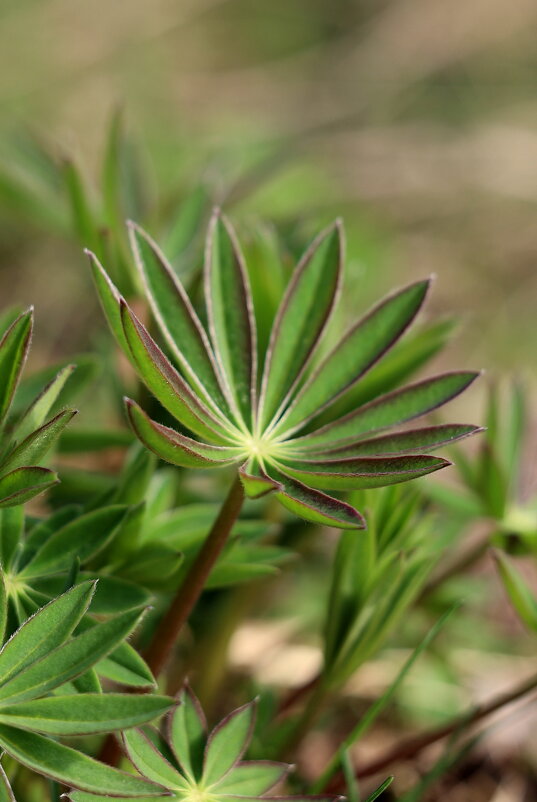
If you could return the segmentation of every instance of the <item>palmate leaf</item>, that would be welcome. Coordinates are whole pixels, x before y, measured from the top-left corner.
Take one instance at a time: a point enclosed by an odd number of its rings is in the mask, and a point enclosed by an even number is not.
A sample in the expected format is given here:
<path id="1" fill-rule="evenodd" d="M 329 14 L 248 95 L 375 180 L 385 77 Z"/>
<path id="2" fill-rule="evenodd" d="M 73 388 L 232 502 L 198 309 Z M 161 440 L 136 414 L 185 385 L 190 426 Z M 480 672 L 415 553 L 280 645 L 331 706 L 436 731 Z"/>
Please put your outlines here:
<path id="1" fill-rule="evenodd" d="M 78 508 L 68 507 L 33 526 L 28 535 L 24 535 L 24 517 L 20 506 L 0 512 L 1 558 L 9 577 L 8 586 L 6 619 L 9 623 L 8 635 L 47 601 L 62 593 L 66 586 L 76 581 L 87 588 L 89 580 L 99 579 L 96 592 L 92 596 L 92 613 L 99 615 L 112 615 L 141 609 L 152 599 L 147 589 L 124 578 L 112 576 L 99 577 L 99 573 L 78 570 L 81 561 L 94 563 L 96 558 L 116 539 L 127 516 L 127 507 L 123 505 L 113 505 L 82 514 Z M 122 642 L 96 664 L 97 674 L 120 684 L 143 688 L 154 686 L 154 679 L 145 662 L 129 643 Z M 81 633 L 96 625 L 87 615 L 76 624 L 77 633 Z M 170 566 L 175 567 L 168 550 L 164 564 L 157 573 L 160 582 Z M 24 633 L 30 626 L 29 622 L 19 634 L 20 643 Z M 71 576 L 74 564 L 77 568 L 75 576 Z M 95 682 L 92 690 L 98 690 Z M 51 637 L 50 646 L 55 644 Z"/>
<path id="2" fill-rule="evenodd" d="M 94 665 L 120 647 L 140 619 L 140 611 L 128 612 L 95 624 L 72 637 L 73 633 L 86 614 L 94 592 L 95 582 L 85 582 L 71 589 L 40 610 L 13 635 L 0 652 L 0 747 L 18 762 L 57 781 L 99 793 L 138 798 L 161 792 L 160 788 L 148 782 L 103 765 L 91 758 L 44 736 L 70 736 L 119 730 L 145 723 L 167 712 L 174 704 L 174 700 L 166 696 L 148 695 L 102 694 L 92 671 Z M 62 695 L 65 685 L 72 682 L 79 693 Z M 5 616 L 6 600 L 4 594 L 2 604 Z"/>
<path id="3" fill-rule="evenodd" d="M 92 597 L 92 613 L 96 615 L 112 615 L 139 610 L 150 602 L 152 597 L 148 590 L 124 578 L 113 576 L 100 576 L 98 571 L 83 570 L 88 562 L 95 568 L 95 561 L 117 538 L 127 517 L 128 509 L 125 505 L 112 505 L 84 514 L 76 507 L 68 507 L 44 520 L 36 522 L 25 534 L 25 521 L 22 507 L 9 508 L 0 512 L 1 560 L 8 575 L 8 593 L 6 597 L 6 619 L 8 635 L 40 609 L 45 602 L 56 597 L 75 581 L 88 588 L 88 580 L 99 579 L 96 592 Z M 128 643 L 124 642 L 114 648 L 110 654 L 98 662 L 96 668 L 99 675 L 124 685 L 139 687 L 151 687 L 155 682 L 145 662 Z M 77 633 L 83 632 L 96 624 L 86 615 L 77 625 Z M 101 690 L 95 675 L 92 685 L 84 686 L 84 690 Z M 30 624 L 25 624 L 19 635 L 20 640 Z M 171 564 L 168 556 L 165 568 Z M 52 649 L 54 642 L 52 638 L 49 644 Z"/>
<path id="4" fill-rule="evenodd" d="M 147 780 L 162 786 L 164 792 L 174 799 L 187 801 L 195 798 L 203 802 L 238 802 L 259 799 L 289 800 L 289 802 L 330 802 L 335 797 L 271 797 L 266 795 L 283 780 L 291 767 L 286 764 L 269 761 L 243 761 L 242 757 L 249 745 L 255 722 L 255 703 L 245 705 L 230 714 L 207 736 L 205 718 L 197 700 L 187 686 L 180 694 L 177 707 L 167 716 L 167 743 L 151 738 L 148 731 L 129 729 L 123 736 L 125 752 L 132 764 Z M 73 790 L 68 797 L 74 802 L 104 802 L 104 797 Z"/>
<path id="5" fill-rule="evenodd" d="M 427 293 L 430 281 L 418 281 L 387 297 L 354 326 L 322 362 L 318 361 L 321 341 L 336 302 L 342 275 L 343 234 L 339 221 L 324 231 L 312 244 L 295 269 L 276 315 L 263 363 L 259 397 L 256 392 L 257 354 L 256 331 L 251 294 L 242 254 L 229 222 L 216 212 L 210 226 L 205 258 L 205 300 L 209 330 L 207 334 L 178 280 L 155 243 L 140 228 L 131 224 L 131 238 L 137 261 L 157 323 L 178 367 L 172 364 L 120 296 L 94 258 L 94 275 L 106 315 L 116 338 L 151 392 L 177 421 L 195 435 L 194 439 L 150 419 L 134 402 L 126 400 L 129 423 L 142 443 L 164 460 L 183 467 L 215 468 L 235 464 L 247 497 L 258 498 L 270 492 L 290 511 L 313 523 L 344 528 L 364 529 L 364 518 L 349 505 L 320 491 L 342 491 L 378 487 L 409 480 L 450 465 L 448 461 L 424 453 L 480 431 L 478 427 L 461 424 L 443 424 L 392 432 L 394 428 L 434 411 L 466 389 L 479 374 L 469 371 L 445 373 L 395 390 L 393 386 L 424 358 L 423 342 L 416 357 L 407 355 L 387 372 L 386 386 L 391 390 L 337 417 L 349 399 L 359 397 L 359 388 L 371 369 L 379 377 L 382 372 L 382 357 L 396 344 L 417 315 Z"/>

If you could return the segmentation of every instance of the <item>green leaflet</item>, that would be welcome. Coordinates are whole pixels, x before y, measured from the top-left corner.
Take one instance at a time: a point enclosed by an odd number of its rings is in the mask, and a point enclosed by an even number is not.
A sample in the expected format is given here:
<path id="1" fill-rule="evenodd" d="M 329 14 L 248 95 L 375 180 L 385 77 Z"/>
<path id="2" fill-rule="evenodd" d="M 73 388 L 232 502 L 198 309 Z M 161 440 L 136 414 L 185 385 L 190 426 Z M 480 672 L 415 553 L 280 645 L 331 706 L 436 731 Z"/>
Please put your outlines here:
<path id="1" fill-rule="evenodd" d="M 314 461 L 295 461 L 293 465 L 278 466 L 290 476 L 313 488 L 323 490 L 351 490 L 380 487 L 403 482 L 429 474 L 451 464 L 445 459 L 423 455 L 353 458 L 342 460 L 332 460 L 324 462 Z"/>
<path id="2" fill-rule="evenodd" d="M 183 286 L 157 245 L 140 227 L 130 222 L 129 229 L 131 244 L 137 266 L 144 283 L 154 316 L 173 354 L 178 361 L 195 391 L 202 392 L 206 400 L 229 413 L 228 403 L 224 396 L 213 353 L 205 332 Z"/>
<path id="3" fill-rule="evenodd" d="M 25 667 L 38 660 L 65 641 L 74 630 L 89 606 L 95 587 L 94 582 L 86 582 L 76 586 L 45 606 L 26 622 L 4 646 L 0 653 L 0 687 L 3 687 L 10 678 L 19 674 Z"/>
<path id="4" fill-rule="evenodd" d="M 45 387 L 39 394 L 30 407 L 23 415 L 15 428 L 13 433 L 15 438 L 20 442 L 30 435 L 33 431 L 43 425 L 49 413 L 55 404 L 63 390 L 67 381 L 72 375 L 76 366 L 72 364 L 68 364 L 60 370 L 57 374 Z"/>
<path id="5" fill-rule="evenodd" d="M 19 560 L 19 567 L 22 568 L 32 559 L 37 550 L 41 548 L 42 544 L 46 541 L 59 529 L 80 515 L 80 508 L 76 505 L 66 505 L 55 512 L 49 517 L 37 521 L 34 525 L 30 527 L 26 535 L 23 552 Z"/>
<path id="6" fill-rule="evenodd" d="M 171 697 L 152 695 L 143 695 L 82 693 L 78 695 L 58 696 L 38 699 L 28 702 L 0 707 L 0 722 L 18 728 L 46 734 L 66 736 L 81 735 L 126 729 L 146 722 L 163 714 L 175 703 Z"/>
<path id="7" fill-rule="evenodd" d="M 320 413 L 331 403 L 354 384 L 399 338 L 417 314 L 425 298 L 430 281 L 422 281 L 411 285 L 386 299 L 350 330 L 336 347 L 329 354 L 300 391 L 276 426 L 275 432 L 284 430 L 291 431 Z"/>
<path id="8" fill-rule="evenodd" d="M 110 654 L 95 665 L 98 674 L 120 685 L 142 688 L 155 687 L 155 681 L 146 663 L 138 653 L 128 642 L 124 641 L 114 648 Z"/>
<path id="9" fill-rule="evenodd" d="M 253 307 L 247 273 L 243 258 L 234 234 L 228 222 L 217 211 L 211 222 L 207 244 L 205 267 L 205 294 L 209 324 L 213 348 L 241 416 L 247 426 L 251 427 L 256 398 L 257 366 L 257 352 L 255 322 L 253 315 Z"/>
<path id="10" fill-rule="evenodd" d="M 76 414 L 76 410 L 65 410 L 36 430 L 32 432 L 11 452 L 2 466 L 2 471 L 11 471 L 21 467 L 40 462 L 57 440 L 66 426 Z"/>
<path id="11" fill-rule="evenodd" d="M 117 289 L 108 276 L 96 255 L 86 248 L 85 252 L 89 259 L 93 277 L 103 311 L 112 332 L 116 340 L 124 353 L 132 360 L 128 343 L 124 333 L 121 319 L 120 308 L 121 296 Z"/>
<path id="12" fill-rule="evenodd" d="M 193 780 L 201 778 L 206 738 L 206 721 L 200 705 L 187 684 L 182 690 L 178 700 L 179 704 L 168 719 L 168 734 L 170 745 L 177 760 L 185 773 Z"/>
<path id="13" fill-rule="evenodd" d="M 239 474 L 244 490 L 245 494 L 248 498 L 255 499 L 281 488 L 280 484 L 265 474 L 260 467 L 257 460 L 253 459 L 239 468 Z"/>
<path id="14" fill-rule="evenodd" d="M 98 579 L 96 591 L 92 603 L 92 612 L 96 615 L 114 615 L 132 609 L 139 609 L 148 605 L 153 599 L 152 595 L 143 588 L 120 577 L 93 574 L 89 572 L 81 572 L 79 576 L 80 580 L 91 579 Z"/>
<path id="15" fill-rule="evenodd" d="M 0 480 L 0 508 L 9 507 L 22 504 L 53 486 L 59 482 L 57 474 L 50 470 L 39 467 L 20 467 L 1 477 Z"/>
<path id="16" fill-rule="evenodd" d="M 124 518 L 128 508 L 123 505 L 107 506 L 79 517 L 59 529 L 38 548 L 31 559 L 25 566 L 20 575 L 26 578 L 54 573 L 69 568 L 75 556 L 83 563 L 96 554 L 108 543 L 113 536 L 116 529 Z"/>
<path id="17" fill-rule="evenodd" d="M 431 563 L 429 559 L 417 558 L 402 566 L 398 577 L 394 577 L 383 596 L 377 600 L 369 618 L 365 622 L 358 618 L 348 632 L 327 672 L 327 680 L 332 686 L 340 685 L 348 679 L 361 664 L 370 657 L 395 626 L 416 596 L 430 571 Z"/>
<path id="18" fill-rule="evenodd" d="M 416 332 L 408 333 L 400 340 L 351 388 L 332 406 L 329 413 L 332 418 L 337 418 L 385 393 L 392 391 L 411 378 L 439 352 L 443 349 L 451 336 L 455 325 L 453 320 L 440 320 L 442 321 L 424 325 Z"/>
<path id="19" fill-rule="evenodd" d="M 222 721 L 211 733 L 206 745 L 203 769 L 203 781 L 208 784 L 213 784 L 226 775 L 237 763 L 242 757 L 252 736 L 255 719 L 255 703 L 250 703 L 237 709 Z"/>
<path id="20" fill-rule="evenodd" d="M 272 466 L 271 471 L 272 476 L 279 484 L 281 488 L 275 491 L 278 499 L 283 506 L 291 512 L 312 523 L 320 525 L 333 526 L 344 529 L 362 529 L 366 528 L 365 520 L 359 512 L 348 504 L 311 488 L 287 474 L 283 469 L 275 470 Z"/>
<path id="21" fill-rule="evenodd" d="M 288 771 L 287 767 L 279 763 L 258 760 L 240 763 L 233 767 L 229 773 L 217 784 L 218 794 L 224 794 L 229 793 L 238 796 L 247 796 L 258 797 L 267 793 L 284 778 Z"/>
<path id="22" fill-rule="evenodd" d="M 12 324 L 0 342 L 0 423 L 4 419 L 9 409 L 24 366 L 29 349 L 33 325 L 33 308 L 21 314 Z"/>
<path id="23" fill-rule="evenodd" d="M 129 399 L 125 399 L 127 413 L 132 429 L 140 441 L 150 450 L 160 458 L 172 464 L 184 467 L 220 467 L 224 464 L 235 461 L 238 449 L 228 448 L 204 444 L 184 436 L 170 428 L 152 421 L 136 403 Z"/>
<path id="24" fill-rule="evenodd" d="M 277 412 L 282 402 L 299 379 L 325 327 L 333 308 L 341 276 L 343 243 L 341 225 L 336 223 L 321 234 L 312 244 L 297 267 L 279 309 L 273 327 L 265 362 L 259 408 L 260 425 L 264 428 Z"/>
<path id="25" fill-rule="evenodd" d="M 328 449 L 316 452 L 316 458 L 330 460 L 364 456 L 369 455 L 373 456 L 404 453 L 406 454 L 434 450 L 440 447 L 451 444 L 470 435 L 483 431 L 481 427 L 463 424 L 444 424 L 442 425 L 434 426 L 400 432 L 362 440 L 335 448 Z M 287 453 L 295 455 L 299 459 L 308 453 L 295 449 L 289 449 Z"/>
<path id="26" fill-rule="evenodd" d="M 33 770 L 67 785 L 91 792 L 127 797 L 136 799 L 158 794 L 161 789 L 148 781 L 107 766 L 73 749 L 39 735 L 0 724 L 0 746 L 10 755 L 24 765 Z"/>
<path id="27" fill-rule="evenodd" d="M 135 627 L 141 616 L 137 610 L 120 615 L 99 624 L 53 650 L 47 649 L 47 653 L 37 661 L 33 662 L 0 686 L 0 707 L 4 705 L 32 699 L 44 694 L 84 673 L 100 659 L 110 653 Z"/>
<path id="28" fill-rule="evenodd" d="M 432 411 L 458 395 L 470 385 L 479 374 L 475 372 L 451 372 L 427 379 L 388 394 L 311 433 L 296 439 L 295 444 L 308 450 L 322 446 L 336 446 L 338 441 L 347 441 L 368 433 L 388 428 L 411 420 Z"/>
<path id="29" fill-rule="evenodd" d="M 185 781 L 181 775 L 160 753 L 146 736 L 139 730 L 131 730 L 124 733 L 123 739 L 127 755 L 138 771 L 150 780 L 172 789 L 185 787 Z"/>
<path id="30" fill-rule="evenodd" d="M 226 430 L 203 404 L 173 367 L 142 325 L 123 301 L 121 307 L 121 318 L 126 339 L 135 364 L 149 389 L 168 411 L 189 429 L 197 434 L 217 443 L 225 442 Z"/>
<path id="31" fill-rule="evenodd" d="M 209 187 L 203 181 L 192 189 L 187 197 L 183 199 L 178 210 L 174 210 L 174 218 L 166 237 L 166 251 L 172 260 L 180 256 L 184 257 L 187 250 L 197 238 L 211 212 L 211 200 Z"/>

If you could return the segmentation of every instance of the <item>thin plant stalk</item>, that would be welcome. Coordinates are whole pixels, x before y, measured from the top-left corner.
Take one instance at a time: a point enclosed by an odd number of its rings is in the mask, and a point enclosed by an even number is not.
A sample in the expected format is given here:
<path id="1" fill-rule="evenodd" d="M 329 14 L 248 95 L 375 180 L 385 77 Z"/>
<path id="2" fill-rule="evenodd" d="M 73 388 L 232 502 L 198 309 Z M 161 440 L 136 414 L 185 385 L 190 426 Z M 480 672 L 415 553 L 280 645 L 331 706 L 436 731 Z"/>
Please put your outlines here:
<path id="1" fill-rule="evenodd" d="M 412 759 L 427 747 L 451 735 L 456 731 L 465 729 L 479 722 L 485 718 L 537 689 L 537 673 L 527 680 L 516 686 L 511 690 L 497 696 L 488 703 L 477 705 L 446 724 L 400 741 L 373 761 L 357 767 L 356 775 L 359 779 L 372 776 L 383 771 L 399 762 Z M 329 793 L 337 792 L 344 787 L 344 777 L 340 773 L 326 789 Z"/>
<path id="2" fill-rule="evenodd" d="M 203 545 L 192 565 L 183 583 L 178 590 L 170 606 L 161 621 L 145 654 L 146 661 L 156 678 L 160 675 L 176 643 L 178 636 L 200 597 L 211 571 L 215 564 L 241 511 L 244 500 L 244 493 L 241 479 L 237 476 Z"/>
<path id="3" fill-rule="evenodd" d="M 278 716 L 285 716 L 308 694 L 312 692 L 322 679 L 322 674 L 319 673 L 309 680 L 301 685 L 291 690 L 282 700 L 278 709 Z"/>

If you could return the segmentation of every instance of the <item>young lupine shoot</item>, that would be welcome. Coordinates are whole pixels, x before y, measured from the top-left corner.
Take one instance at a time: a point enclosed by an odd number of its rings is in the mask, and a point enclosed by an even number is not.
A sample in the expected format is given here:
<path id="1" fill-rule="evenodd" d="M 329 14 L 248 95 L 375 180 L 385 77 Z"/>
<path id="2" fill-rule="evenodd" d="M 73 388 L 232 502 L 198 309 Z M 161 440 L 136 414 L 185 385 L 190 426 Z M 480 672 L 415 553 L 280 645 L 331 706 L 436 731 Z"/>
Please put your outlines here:
<path id="1" fill-rule="evenodd" d="M 386 433 L 443 405 L 470 385 L 478 374 L 468 371 L 447 373 L 392 391 L 322 425 L 315 423 L 322 412 L 325 418 L 335 401 L 344 397 L 399 339 L 419 312 L 428 290 L 429 280 L 416 282 L 386 298 L 353 327 L 324 359 L 315 361 L 339 294 L 343 267 L 343 231 L 338 221 L 320 234 L 308 249 L 294 271 L 275 318 L 263 364 L 259 366 L 254 309 L 244 260 L 231 225 L 217 210 L 212 219 L 207 240 L 204 276 L 207 329 L 203 326 L 185 290 L 156 243 L 135 224 L 129 224 L 131 244 L 148 300 L 173 362 L 166 355 L 117 290 L 95 255 L 89 253 L 93 274 L 103 309 L 115 338 L 152 395 L 194 438 L 152 420 L 136 402 L 126 398 L 127 416 L 138 439 L 163 460 L 185 468 L 221 468 L 234 465 L 238 474 L 224 505 L 181 588 L 155 634 L 148 653 L 150 667 L 157 675 L 162 668 L 179 632 L 193 608 L 241 510 L 245 495 L 254 499 L 271 492 L 286 509 L 312 523 L 346 529 L 365 529 L 365 521 L 358 509 L 325 491 L 340 492 L 391 485 L 426 475 L 451 463 L 426 453 L 476 432 L 476 426 L 456 424 L 431 426 Z"/>
<path id="2" fill-rule="evenodd" d="M 33 324 L 33 310 L 29 309 L 17 317 L 4 334 L 0 342 L 0 508 L 12 507 L 22 504 L 59 482 L 56 472 L 40 466 L 40 462 L 54 445 L 67 425 L 76 413 L 74 409 L 66 409 L 48 419 L 49 414 L 74 366 L 67 366 L 50 382 L 21 416 L 12 421 L 11 412 L 16 391 L 19 384 L 30 346 Z"/>
<path id="3" fill-rule="evenodd" d="M 95 256 L 90 254 L 97 290 L 113 333 L 139 375 L 160 403 L 194 438 L 152 420 L 133 400 L 126 399 L 127 416 L 137 437 L 161 458 L 180 467 L 218 468 L 236 465 L 246 496 L 255 498 L 272 492 L 284 507 L 310 522 L 346 529 L 364 529 L 365 521 L 356 508 L 326 493 L 384 486 L 423 476 L 451 464 L 428 453 L 477 431 L 473 425 L 438 425 L 385 433 L 438 408 L 467 388 L 478 374 L 468 371 L 445 373 L 391 392 L 319 427 L 315 423 L 365 375 L 399 339 L 421 309 L 430 281 L 417 281 L 385 299 L 349 330 L 342 340 L 322 361 L 316 361 L 320 342 L 331 317 L 340 290 L 343 260 L 343 229 L 339 221 L 320 234 L 298 264 L 277 313 L 263 365 L 257 365 L 256 327 L 247 273 L 235 235 L 226 219 L 216 212 L 211 223 L 207 242 L 204 277 L 208 330 L 204 328 L 184 288 L 156 244 L 136 225 L 130 224 L 131 244 L 151 308 L 173 361 L 169 360 L 114 286 Z"/>
<path id="4" fill-rule="evenodd" d="M 6 642 L 0 652 L 0 748 L 22 765 L 59 782 L 85 790 L 114 796 L 145 797 L 159 791 L 154 784 L 104 765 L 58 740 L 58 736 L 76 736 L 120 730 L 148 722 L 160 716 L 173 706 L 174 700 L 168 697 L 155 695 L 102 694 L 98 686 L 88 691 L 81 681 L 95 665 L 117 648 L 140 622 L 140 610 L 130 611 L 83 629 L 79 628 L 91 602 L 95 587 L 94 582 L 82 582 L 38 611 Z M 7 618 L 6 593 L 2 576 L 0 591 L 0 627 L 3 641 Z M 10 799 L 4 776 L 4 797 Z"/>
<path id="5" fill-rule="evenodd" d="M 125 753 L 133 765 L 147 781 L 159 784 L 161 793 L 171 799 L 186 802 L 252 802 L 257 799 L 274 799 L 292 802 L 341 799 L 333 796 L 272 797 L 269 792 L 282 782 L 292 767 L 284 763 L 260 760 L 248 761 L 243 759 L 249 747 L 255 724 L 255 703 L 244 705 L 230 714 L 208 734 L 205 718 L 198 701 L 189 689 L 184 689 L 179 698 L 179 705 L 167 716 L 167 740 L 162 739 L 157 732 L 146 729 L 130 729 L 122 734 Z M 74 791 L 68 795 L 73 802 L 101 802 L 110 796 Z"/>

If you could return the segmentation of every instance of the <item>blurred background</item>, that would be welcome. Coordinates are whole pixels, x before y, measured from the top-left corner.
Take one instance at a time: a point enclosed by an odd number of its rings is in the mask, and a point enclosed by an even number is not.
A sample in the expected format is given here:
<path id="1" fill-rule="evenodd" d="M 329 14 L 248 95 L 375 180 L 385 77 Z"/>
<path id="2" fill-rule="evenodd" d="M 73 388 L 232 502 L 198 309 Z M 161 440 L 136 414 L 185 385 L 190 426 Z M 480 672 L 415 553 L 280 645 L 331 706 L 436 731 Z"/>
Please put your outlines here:
<path id="1" fill-rule="evenodd" d="M 35 303 L 37 326 L 32 361 L 37 366 L 93 347 L 96 329 L 105 330 L 81 248 L 93 236 L 83 210 L 72 216 L 80 184 L 107 224 L 128 215 L 142 221 L 153 235 L 174 242 L 173 214 L 186 198 L 194 229 L 215 201 L 223 206 L 242 232 L 263 220 L 283 237 L 291 254 L 324 222 L 342 215 L 348 236 L 348 273 L 353 317 L 394 286 L 434 273 L 438 277 L 425 315 L 430 318 L 457 317 L 460 322 L 453 344 L 435 361 L 435 368 L 485 368 L 491 374 L 523 374 L 531 385 L 535 369 L 537 277 L 537 98 L 536 0 L 191 0 L 92 0 L 4 0 L 0 14 L 0 279 L 2 305 Z M 460 632 L 462 646 L 456 658 L 471 690 L 486 696 L 505 680 L 527 670 L 532 652 L 526 640 L 506 669 L 497 660 L 507 634 L 522 635 L 510 616 L 489 637 L 493 654 L 483 658 L 470 650 L 474 633 Z M 449 800 L 495 800 L 494 771 L 488 763 L 528 742 L 528 717 L 491 745 L 487 758 L 468 770 L 476 782 L 462 779 Z M 121 140 L 121 158 L 129 159 L 120 210 L 101 198 L 114 182 L 114 156 Z M 243 632 L 233 647 L 231 660 L 249 669 L 254 635 Z M 369 666 L 370 673 L 355 680 L 373 697 L 390 660 Z M 482 420 L 479 389 L 459 407 L 463 419 Z M 506 775 L 503 800 L 523 800 L 518 774 Z M 408 706 L 420 704 L 423 676 L 408 689 Z M 445 713 L 456 708 L 461 698 L 436 696 Z M 527 468 L 526 490 L 535 490 L 535 470 Z M 271 670 L 277 673 L 291 656 L 287 650 Z M 306 676 L 310 652 L 297 658 Z"/>
<path id="2" fill-rule="evenodd" d="M 84 283 L 78 250 L 61 252 L 50 236 L 63 226 L 61 203 L 38 186 L 26 156 L 35 137 L 57 158 L 74 155 L 89 183 L 96 183 L 110 117 L 118 106 L 153 179 L 148 190 L 161 193 L 187 187 L 209 173 L 225 193 L 238 182 L 235 217 L 260 214 L 270 219 L 344 217 L 349 234 L 349 255 L 365 275 L 363 306 L 388 287 L 433 272 L 439 276 L 431 310 L 460 313 L 465 326 L 464 353 L 475 366 L 517 368 L 533 360 L 537 233 L 533 218 L 537 196 L 537 105 L 535 100 L 537 4 L 532 0 L 270 0 L 132 0 L 127 4 L 70 0 L 7 0 L 2 5 L 0 39 L 3 67 L 0 73 L 1 243 L 0 281 L 4 300 L 39 301 L 38 324 L 53 338 L 59 335 L 57 309 Z M 13 177 L 36 192 L 34 207 L 17 202 Z"/>

